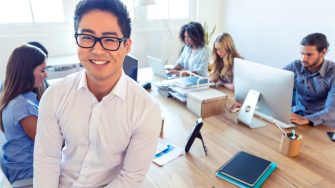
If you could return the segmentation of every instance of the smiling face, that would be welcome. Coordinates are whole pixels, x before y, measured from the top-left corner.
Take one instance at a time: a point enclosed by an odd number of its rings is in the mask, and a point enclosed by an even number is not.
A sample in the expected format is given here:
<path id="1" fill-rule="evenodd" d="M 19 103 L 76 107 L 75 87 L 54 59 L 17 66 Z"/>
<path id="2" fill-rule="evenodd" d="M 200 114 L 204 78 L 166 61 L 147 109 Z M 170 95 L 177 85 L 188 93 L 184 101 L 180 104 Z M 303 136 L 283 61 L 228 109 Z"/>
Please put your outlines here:
<path id="1" fill-rule="evenodd" d="M 45 72 L 46 64 L 45 62 L 39 65 L 35 68 L 33 73 L 34 75 L 34 88 L 37 88 L 42 86 L 45 79 L 46 79 L 47 75 L 46 70 Z"/>
<path id="2" fill-rule="evenodd" d="M 86 70 L 87 80 L 88 85 L 98 85 L 102 83 L 113 85 L 117 82 L 121 75 L 122 71 L 122 66 L 124 59 L 126 55 L 130 50 L 131 42 L 131 38 L 125 41 L 127 42 L 122 42 L 119 49 L 116 51 L 109 51 L 104 49 L 98 41 L 92 48 L 84 48 L 78 47 L 78 55 L 81 63 Z M 99 10 L 92 10 L 84 15 L 80 21 L 77 33 L 82 34 L 88 34 L 97 37 L 113 37 L 122 38 L 124 37 L 115 15 L 111 13 Z"/>

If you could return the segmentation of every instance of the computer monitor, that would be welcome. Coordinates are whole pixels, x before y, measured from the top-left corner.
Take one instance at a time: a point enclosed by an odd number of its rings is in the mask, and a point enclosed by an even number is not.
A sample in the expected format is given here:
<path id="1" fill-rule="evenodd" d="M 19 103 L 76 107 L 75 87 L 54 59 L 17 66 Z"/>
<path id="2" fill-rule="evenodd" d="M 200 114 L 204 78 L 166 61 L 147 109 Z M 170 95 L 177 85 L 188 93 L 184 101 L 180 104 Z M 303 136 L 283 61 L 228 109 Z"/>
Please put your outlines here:
<path id="1" fill-rule="evenodd" d="M 123 67 L 123 71 L 124 69 L 125 74 L 132 78 L 133 80 L 137 81 L 138 67 L 138 60 L 133 57 L 129 55 L 127 55 L 124 60 Z"/>
<path id="2" fill-rule="evenodd" d="M 269 121 L 272 123 L 278 123 L 290 124 L 290 118 L 294 79 L 294 75 L 292 72 L 281 69 L 245 60 L 236 58 L 234 60 L 234 86 L 235 100 L 243 103 L 242 107 L 238 115 L 238 120 L 248 125 L 252 128 L 260 127 L 266 125 L 264 122 L 253 118 L 253 115 L 257 115 L 264 119 Z"/>

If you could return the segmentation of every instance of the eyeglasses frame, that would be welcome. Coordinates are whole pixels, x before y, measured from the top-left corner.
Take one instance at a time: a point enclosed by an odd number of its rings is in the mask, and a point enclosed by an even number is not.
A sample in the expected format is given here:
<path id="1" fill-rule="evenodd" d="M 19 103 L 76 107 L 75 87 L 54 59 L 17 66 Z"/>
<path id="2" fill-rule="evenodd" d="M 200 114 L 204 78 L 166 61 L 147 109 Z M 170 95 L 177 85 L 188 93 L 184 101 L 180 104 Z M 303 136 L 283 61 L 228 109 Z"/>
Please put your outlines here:
<path id="1" fill-rule="evenodd" d="M 115 51 L 119 50 L 120 46 L 122 42 L 127 40 L 129 38 L 125 38 L 109 37 L 96 37 L 92 35 L 79 33 L 75 33 L 74 35 L 77 45 L 82 48 L 92 48 L 97 44 L 95 43 L 99 42 L 102 48 L 109 51 Z M 113 50 L 112 50 L 105 48 L 102 42 L 102 38 L 103 39 L 105 38 L 109 38 L 116 39 L 119 43 L 117 49 Z M 82 36 L 81 35 L 89 36 L 93 38 L 94 40 L 94 42 L 91 47 L 84 47 L 79 44 L 78 40 L 78 36 Z"/>

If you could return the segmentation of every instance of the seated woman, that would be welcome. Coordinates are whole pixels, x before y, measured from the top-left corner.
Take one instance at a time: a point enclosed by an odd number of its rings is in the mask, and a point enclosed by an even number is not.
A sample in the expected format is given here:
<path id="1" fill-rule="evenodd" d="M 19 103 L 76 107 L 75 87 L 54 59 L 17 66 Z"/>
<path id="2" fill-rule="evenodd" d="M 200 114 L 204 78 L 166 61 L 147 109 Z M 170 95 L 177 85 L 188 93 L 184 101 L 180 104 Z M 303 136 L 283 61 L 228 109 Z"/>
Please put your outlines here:
<path id="1" fill-rule="evenodd" d="M 214 44 L 212 53 L 213 55 L 213 61 L 209 66 L 210 72 L 209 76 L 211 80 L 212 81 L 218 85 L 222 85 L 229 89 L 233 91 L 234 90 L 233 77 L 233 62 L 234 58 L 242 58 L 235 47 L 232 37 L 227 33 L 220 33 L 216 38 Z"/>
<path id="2" fill-rule="evenodd" d="M 3 146 L 4 157 L 1 160 L 3 170 L 10 182 L 33 177 L 33 157 L 34 143 L 38 113 L 39 100 L 41 96 L 39 92 L 47 75 L 45 71 L 46 64 L 45 60 L 46 56 L 43 51 L 36 47 L 27 44 L 18 47 L 13 51 L 8 61 L 6 71 L 6 75 L 1 95 L 0 110 L 0 128 L 4 133 L 7 141 Z"/>
<path id="3" fill-rule="evenodd" d="M 179 38 L 185 45 L 180 56 L 175 65 L 171 70 L 170 68 L 169 74 L 174 74 L 179 75 L 181 70 L 186 70 L 201 76 L 207 77 L 208 75 L 209 52 L 205 44 L 204 30 L 201 24 L 196 22 L 191 22 L 181 27 Z M 185 73 L 183 76 L 189 74 Z"/>

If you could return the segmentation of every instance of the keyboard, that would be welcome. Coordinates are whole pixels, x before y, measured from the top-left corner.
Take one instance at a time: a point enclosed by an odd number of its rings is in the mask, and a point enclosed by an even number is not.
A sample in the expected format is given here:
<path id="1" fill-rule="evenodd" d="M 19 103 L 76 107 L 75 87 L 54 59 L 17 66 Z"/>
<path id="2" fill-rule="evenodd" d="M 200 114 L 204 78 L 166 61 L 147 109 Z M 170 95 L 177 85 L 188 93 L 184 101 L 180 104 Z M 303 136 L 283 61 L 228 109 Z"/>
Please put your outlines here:
<path id="1" fill-rule="evenodd" d="M 257 111 L 256 110 L 254 114 L 262 119 L 263 119 L 278 126 L 282 128 L 291 128 L 297 126 L 294 124 L 290 123 L 288 124 L 278 120 L 270 116 L 264 114 Z"/>
<path id="2" fill-rule="evenodd" d="M 286 129 L 287 128 L 291 128 L 296 126 L 296 125 L 291 123 L 287 124 L 283 122 L 276 120 L 275 119 L 274 124 L 282 128 Z"/>

